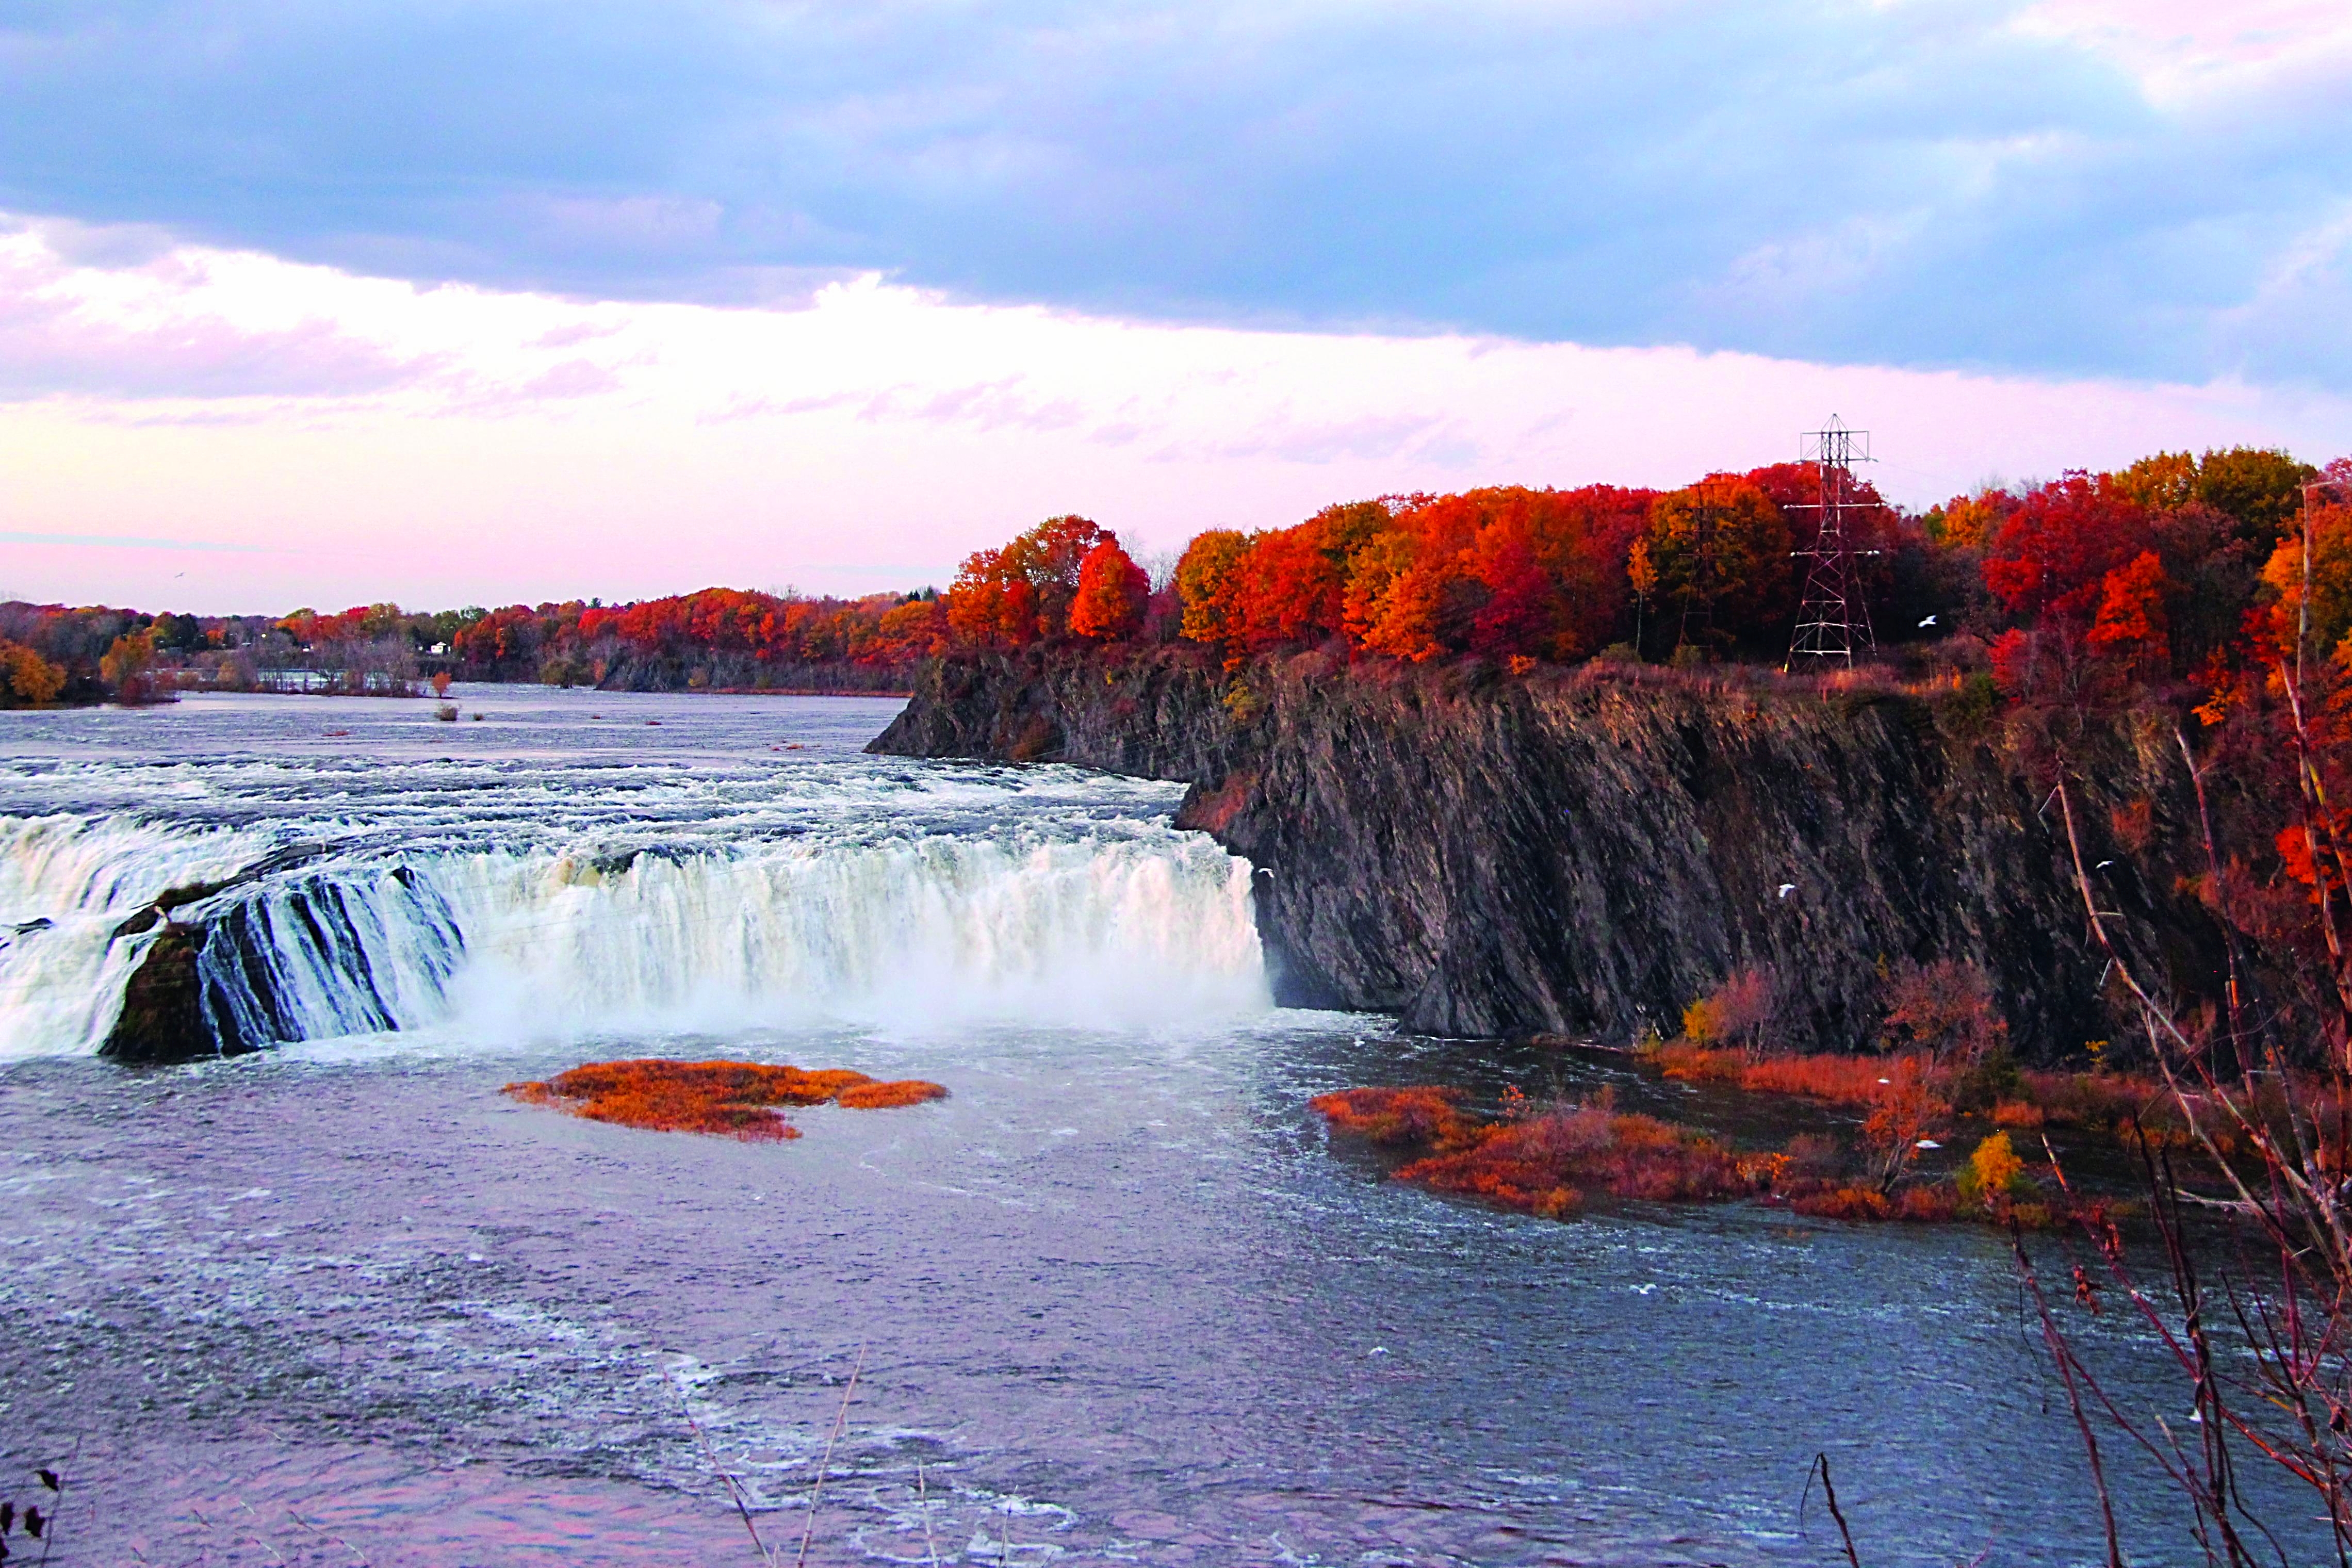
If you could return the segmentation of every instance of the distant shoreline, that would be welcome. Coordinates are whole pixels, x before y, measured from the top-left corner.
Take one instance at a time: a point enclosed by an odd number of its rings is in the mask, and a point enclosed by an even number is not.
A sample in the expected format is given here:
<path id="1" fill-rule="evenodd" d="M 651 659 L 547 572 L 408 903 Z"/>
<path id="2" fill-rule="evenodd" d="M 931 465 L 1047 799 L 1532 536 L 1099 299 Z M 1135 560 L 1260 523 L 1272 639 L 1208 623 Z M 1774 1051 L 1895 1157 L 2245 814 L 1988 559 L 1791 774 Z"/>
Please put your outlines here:
<path id="1" fill-rule="evenodd" d="M 605 696 L 661 696 L 695 697 L 719 696 L 860 698 L 910 700 L 913 691 L 797 688 L 669 688 L 642 690 L 591 687 L 561 687 L 534 682 L 498 681 L 470 681 L 457 683 L 470 688 L 533 689 L 547 690 L 574 690 Z M 188 696 L 207 695 L 304 698 L 344 697 L 381 700 L 443 700 L 429 689 L 412 692 L 378 691 L 363 692 L 257 688 L 244 689 L 200 686 L 165 689 L 167 693 L 139 706 L 152 706 Z M 61 702 L 47 705 L 51 708 L 107 705 L 103 699 L 83 703 Z"/>

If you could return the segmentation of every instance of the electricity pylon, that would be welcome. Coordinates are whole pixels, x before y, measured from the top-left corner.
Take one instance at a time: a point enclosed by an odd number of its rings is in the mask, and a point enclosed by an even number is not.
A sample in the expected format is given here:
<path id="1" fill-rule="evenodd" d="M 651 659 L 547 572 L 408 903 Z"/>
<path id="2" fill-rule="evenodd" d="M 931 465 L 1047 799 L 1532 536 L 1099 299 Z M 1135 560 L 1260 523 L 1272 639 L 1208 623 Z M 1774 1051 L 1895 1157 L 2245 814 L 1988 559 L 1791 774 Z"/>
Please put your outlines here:
<path id="1" fill-rule="evenodd" d="M 1878 552 L 1855 549 L 1851 530 L 1877 502 L 1858 500 L 1853 464 L 1870 461 L 1867 433 L 1845 429 L 1833 415 L 1825 429 L 1805 434 L 1802 458 L 1815 464 L 1819 479 L 1819 502 L 1791 510 L 1817 510 L 1820 525 L 1811 547 L 1791 553 L 1810 559 L 1786 669 L 1799 659 L 1843 659 L 1850 667 L 1856 653 L 1874 652 L 1874 637 L 1861 578 L 1859 557 Z"/>

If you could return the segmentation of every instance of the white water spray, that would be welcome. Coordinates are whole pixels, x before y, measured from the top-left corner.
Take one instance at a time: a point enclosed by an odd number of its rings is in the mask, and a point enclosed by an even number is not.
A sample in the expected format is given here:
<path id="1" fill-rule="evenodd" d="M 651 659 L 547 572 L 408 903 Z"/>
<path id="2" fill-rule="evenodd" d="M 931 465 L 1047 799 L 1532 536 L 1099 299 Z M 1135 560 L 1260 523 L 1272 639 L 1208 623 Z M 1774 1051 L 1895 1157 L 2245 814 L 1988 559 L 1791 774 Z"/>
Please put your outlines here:
<path id="1" fill-rule="evenodd" d="M 321 857 L 242 883 L 179 912 L 209 931 L 198 966 L 205 1005 L 220 1037 L 283 1041 L 430 1028 L 492 1040 L 669 1028 L 712 1032 L 800 1020 L 845 1019 L 916 1027 L 979 1018 L 1080 1024 L 1152 1024 L 1257 1010 L 1268 1005 L 1245 867 L 1201 837 L 1123 820 L 1051 832 L 1033 826 L 976 834 L 815 835 L 746 846 L 600 854 L 532 849 Z M 117 1021 L 126 980 L 152 937 L 112 933 L 167 888 L 232 876 L 269 851 L 257 835 L 37 818 L 0 821 L 0 921 L 32 923 L 0 948 L 0 1056 L 94 1053 Z"/>

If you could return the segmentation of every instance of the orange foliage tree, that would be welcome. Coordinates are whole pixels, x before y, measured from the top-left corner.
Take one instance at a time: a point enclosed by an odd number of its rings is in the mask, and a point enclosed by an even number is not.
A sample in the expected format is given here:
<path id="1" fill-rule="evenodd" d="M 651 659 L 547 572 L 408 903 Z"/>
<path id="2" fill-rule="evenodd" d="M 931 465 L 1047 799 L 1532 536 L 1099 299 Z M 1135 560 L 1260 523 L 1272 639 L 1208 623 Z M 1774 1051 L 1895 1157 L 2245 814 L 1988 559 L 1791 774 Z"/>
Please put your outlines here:
<path id="1" fill-rule="evenodd" d="M 1234 595 L 1238 587 L 1237 567 L 1252 547 L 1248 537 L 1235 530 L 1210 530 L 1194 536 L 1181 558 L 1175 574 L 1181 610 L 1181 632 L 1185 638 L 1203 645 L 1223 646 L 1235 624 Z"/>
<path id="2" fill-rule="evenodd" d="M 2280 647 L 2294 647 L 2296 640 L 2298 617 L 2307 611 L 2309 645 L 2321 650 L 2335 650 L 2352 631 L 2352 505 L 2329 500 L 2312 507 L 2308 520 L 2281 540 L 2263 570 L 2263 581 L 2275 595 L 2271 640 Z M 2306 527 L 2310 544 L 2309 589 L 2305 593 L 2304 555 Z"/>
<path id="3" fill-rule="evenodd" d="M 119 636 L 100 661 L 100 679 L 113 689 L 117 700 L 126 706 L 141 703 L 150 696 L 148 671 L 154 656 L 153 639 L 150 632 L 142 631 Z"/>
<path id="4" fill-rule="evenodd" d="M 1148 575 L 1108 531 L 1082 560 L 1069 615 L 1069 629 L 1076 636 L 1108 642 L 1129 637 L 1141 624 L 1150 589 Z"/>
<path id="5" fill-rule="evenodd" d="M 1071 605 L 1078 591 L 1081 566 L 1087 554 L 1108 535 L 1091 521 L 1071 513 L 1042 521 L 1000 549 L 977 552 L 966 559 L 948 596 L 947 618 L 951 630 L 960 640 L 977 647 L 1024 647 L 1037 639 L 1057 637 L 1069 632 Z"/>
<path id="6" fill-rule="evenodd" d="M 5 694 L 12 702 L 36 706 L 53 701 L 67 685 L 67 670 L 28 647 L 13 642 L 0 642 L 0 694 Z"/>
<path id="7" fill-rule="evenodd" d="M 1176 573 L 1185 637 L 1224 649 L 1229 658 L 1343 637 L 1353 651 L 1416 661 L 1463 652 L 1562 660 L 1586 657 L 1616 635 L 1626 614 L 1625 558 L 1651 493 L 1591 486 L 1576 492 L 1500 488 L 1443 497 L 1417 495 L 1328 508 L 1299 525 L 1247 535 L 1220 530 L 1196 537 Z"/>

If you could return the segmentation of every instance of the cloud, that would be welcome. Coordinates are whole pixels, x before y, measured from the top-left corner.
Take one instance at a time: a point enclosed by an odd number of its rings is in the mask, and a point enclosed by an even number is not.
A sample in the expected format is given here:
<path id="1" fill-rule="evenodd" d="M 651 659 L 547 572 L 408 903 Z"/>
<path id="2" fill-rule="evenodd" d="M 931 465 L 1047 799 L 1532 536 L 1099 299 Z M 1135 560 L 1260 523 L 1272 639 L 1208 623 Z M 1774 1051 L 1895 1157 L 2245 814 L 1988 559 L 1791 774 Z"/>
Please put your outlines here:
<path id="1" fill-rule="evenodd" d="M 1202 527 L 1285 524 L 1335 500 L 1490 484 L 1679 484 L 1705 472 L 1795 457 L 1798 434 L 1834 412 L 1875 433 L 1882 489 L 1906 505 L 1938 501 L 1996 470 L 2014 475 L 2115 466 L 2154 449 L 2273 442 L 2322 460 L 2344 448 L 2352 396 L 2221 379 L 2189 385 L 1837 365 L 1725 352 L 1525 342 L 1493 334 L 1282 331 L 1139 321 L 1066 310 L 973 303 L 870 278 L 823 288 L 796 308 L 603 302 L 457 284 L 428 288 L 257 254 L 196 247 L 83 246 L 84 231 L 0 216 L 0 449 L 11 454 L 0 517 L 0 564 L 11 586 L 45 599 L 247 610 L 394 598 L 425 605 L 629 595 L 779 580 L 856 594 L 948 581 L 959 558 L 1053 513 L 1084 511 L 1148 551 L 1173 546 Z M 2330 288 L 2345 260 L 2340 232 L 2298 253 L 2274 273 L 2279 298 Z"/>
<path id="2" fill-rule="evenodd" d="M 0 204 L 415 279 L 646 300 L 805 302 L 824 282 L 869 271 L 969 300 L 1214 324 L 1486 333 L 1610 344 L 1679 343 L 1813 360 L 2204 381 L 2221 375 L 2352 387 L 2341 322 L 2352 319 L 2352 282 L 2326 258 L 2295 268 L 2352 200 L 2352 47 L 2338 0 L 1683 0 L 1434 1 L 1024 0 L 982 8 L 898 0 L 856 7 L 777 6 L 756 0 L 505 0 L 456 8 L 372 0 L 317 8 L 243 0 L 89 0 L 22 8 L 0 30 Z"/>
<path id="3" fill-rule="evenodd" d="M 320 321 L 281 331 L 249 333 L 218 319 L 182 321 L 167 330 L 144 330 L 79 319 L 70 311 L 16 299 L 0 301 L 0 399 L 16 399 L 66 393 L 131 398 L 341 395 L 384 390 L 410 383 L 428 366 L 399 361 Z"/>
<path id="4" fill-rule="evenodd" d="M 518 391 L 520 397 L 529 401 L 564 400 L 594 396 L 617 389 L 622 384 L 620 375 L 613 369 L 584 359 L 571 359 L 557 364 L 522 383 Z"/>
<path id="5" fill-rule="evenodd" d="M 0 244 L 0 400 L 72 395 L 126 399 L 347 395 L 383 391 L 413 382 L 436 368 L 431 356 L 404 358 L 315 315 L 272 327 L 247 327 L 203 307 L 156 311 L 151 308 L 159 295 L 185 300 L 184 265 L 168 251 L 154 251 L 151 236 L 128 237 L 68 226 L 19 232 Z M 110 270 L 74 265 L 89 258 L 130 263 L 141 300 L 95 298 L 75 287 Z"/>
<path id="6" fill-rule="evenodd" d="M 1396 415 L 1369 414 L 1339 420 L 1298 420 L 1286 411 L 1235 438 L 1219 443 L 1213 449 L 1216 456 L 1234 458 L 1269 456 L 1297 463 L 1326 464 L 1343 458 L 1404 461 L 1423 453 L 1436 455 L 1446 467 L 1465 467 L 1475 461 L 1482 449 L 1474 442 L 1438 440 L 1434 447 L 1424 441 L 1448 423 L 1434 412 Z M 1197 455 L 1165 450 L 1163 458 Z"/>
<path id="7" fill-rule="evenodd" d="M 453 288 L 424 289 L 267 257 L 173 245 L 155 250 L 152 234 L 0 216 L 0 402 L 74 398 L 106 418 L 184 425 L 232 423 L 260 417 L 260 405 L 295 402 L 317 413 L 366 401 L 398 400 L 412 412 L 529 408 L 601 396 L 623 386 L 623 368 L 575 351 L 623 333 L 628 322 L 544 299 Z M 626 345 L 604 356 L 632 363 Z"/>

